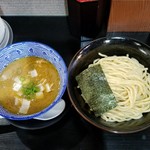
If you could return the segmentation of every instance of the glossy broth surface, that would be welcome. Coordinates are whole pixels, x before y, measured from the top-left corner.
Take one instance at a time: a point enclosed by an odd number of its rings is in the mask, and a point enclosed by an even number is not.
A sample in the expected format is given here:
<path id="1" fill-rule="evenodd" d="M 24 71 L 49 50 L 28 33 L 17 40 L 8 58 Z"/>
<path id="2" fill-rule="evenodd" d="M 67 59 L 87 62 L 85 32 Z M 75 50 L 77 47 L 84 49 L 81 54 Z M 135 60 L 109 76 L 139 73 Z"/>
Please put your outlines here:
<path id="1" fill-rule="evenodd" d="M 42 58 L 32 56 L 30 57 L 22 58 L 15 61 L 10 64 L 4 69 L 0 75 L 0 104 L 6 109 L 10 112 L 14 113 L 15 114 L 22 114 L 26 115 L 35 113 L 40 111 L 45 108 L 52 103 L 58 94 L 60 86 L 60 79 L 59 74 L 57 70 L 53 64 Z"/>

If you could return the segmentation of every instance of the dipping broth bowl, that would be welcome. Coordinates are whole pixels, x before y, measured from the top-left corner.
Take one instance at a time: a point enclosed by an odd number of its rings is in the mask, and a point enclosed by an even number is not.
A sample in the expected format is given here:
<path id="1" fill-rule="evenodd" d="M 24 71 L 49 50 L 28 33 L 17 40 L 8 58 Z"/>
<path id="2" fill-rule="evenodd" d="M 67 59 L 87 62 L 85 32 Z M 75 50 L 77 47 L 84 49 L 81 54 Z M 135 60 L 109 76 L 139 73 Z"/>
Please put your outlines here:
<path id="1" fill-rule="evenodd" d="M 58 52 L 49 46 L 41 43 L 29 41 L 24 41 L 26 42 L 21 42 L 12 44 L 4 48 L 0 51 L 0 74 L 4 69 L 4 68 L 8 66 L 11 63 L 18 59 L 30 56 L 33 56 L 45 59 L 46 60 L 53 64 L 58 72 L 60 77 L 60 87 L 57 95 L 54 101 L 47 107 L 41 111 L 33 114 L 27 115 L 20 115 L 14 114 L 9 112 L 1 106 L 0 107 L 0 115 L 7 119 L 14 120 L 25 120 L 32 119 L 41 115 L 45 113 L 51 109 L 60 101 L 66 89 L 67 84 L 68 80 L 68 71 L 65 63 L 63 59 Z"/>

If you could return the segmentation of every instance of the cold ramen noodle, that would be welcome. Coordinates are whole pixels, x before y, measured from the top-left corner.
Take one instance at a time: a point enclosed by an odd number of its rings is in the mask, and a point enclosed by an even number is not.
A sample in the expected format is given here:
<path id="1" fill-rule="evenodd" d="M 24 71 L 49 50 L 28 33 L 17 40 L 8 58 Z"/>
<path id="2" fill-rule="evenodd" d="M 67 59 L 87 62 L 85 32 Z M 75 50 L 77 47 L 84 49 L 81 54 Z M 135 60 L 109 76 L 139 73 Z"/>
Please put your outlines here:
<path id="1" fill-rule="evenodd" d="M 97 117 L 100 117 L 105 120 L 111 122 L 119 122 L 128 121 L 132 119 L 138 119 L 142 117 L 144 113 L 150 112 L 150 75 L 148 72 L 148 68 L 146 68 L 141 64 L 134 58 L 129 58 L 129 56 L 106 56 L 99 53 L 102 58 L 94 60 L 93 64 L 90 64 L 87 69 L 86 69 L 76 76 L 76 79 L 78 83 L 78 86 L 81 90 L 82 96 L 85 101 L 89 106 L 92 112 L 94 112 Z"/>
<path id="2" fill-rule="evenodd" d="M 59 91 L 60 85 L 60 79 L 59 74 L 54 65 L 46 60 L 42 58 L 31 56 L 27 57 L 16 60 L 8 65 L 2 72 L 0 75 L 0 104 L 6 109 L 10 112 L 16 114 L 21 114 L 26 115 L 35 113 L 40 111 L 45 108 L 53 102 L 57 95 Z"/>

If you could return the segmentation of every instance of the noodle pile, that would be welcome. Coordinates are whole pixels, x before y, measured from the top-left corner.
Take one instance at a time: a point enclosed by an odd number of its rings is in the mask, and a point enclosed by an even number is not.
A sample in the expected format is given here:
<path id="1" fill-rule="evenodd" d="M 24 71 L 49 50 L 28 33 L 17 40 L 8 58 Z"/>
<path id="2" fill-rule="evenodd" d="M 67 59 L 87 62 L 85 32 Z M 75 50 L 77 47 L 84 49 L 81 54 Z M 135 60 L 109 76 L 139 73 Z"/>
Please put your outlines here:
<path id="1" fill-rule="evenodd" d="M 129 56 L 110 56 L 108 57 L 99 53 L 100 56 L 105 57 L 100 59 L 96 59 L 93 64 L 90 65 L 100 64 L 107 79 L 109 85 L 116 98 L 117 102 L 117 106 L 109 111 L 104 113 L 101 117 L 105 120 L 111 122 L 119 122 L 128 121 L 132 119 L 138 119 L 142 117 L 144 112 L 145 113 L 150 112 L 150 74 L 146 71 L 148 71 L 148 68 L 146 68 L 135 59 L 133 58 L 129 58 Z"/>

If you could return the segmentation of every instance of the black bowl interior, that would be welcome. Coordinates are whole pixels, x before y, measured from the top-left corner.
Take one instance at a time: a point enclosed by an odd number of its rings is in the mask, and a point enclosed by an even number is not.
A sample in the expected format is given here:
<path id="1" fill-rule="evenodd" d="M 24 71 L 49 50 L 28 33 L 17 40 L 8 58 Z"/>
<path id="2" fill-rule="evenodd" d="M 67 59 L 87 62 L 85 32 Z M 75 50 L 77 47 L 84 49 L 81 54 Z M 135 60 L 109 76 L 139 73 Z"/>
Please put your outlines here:
<path id="1" fill-rule="evenodd" d="M 80 91 L 77 87 L 77 83 L 75 79 L 76 75 L 77 75 L 86 68 L 88 67 L 88 65 L 92 63 L 94 59 L 99 58 L 98 52 L 105 54 L 109 56 L 114 55 L 120 56 L 129 54 L 129 57 L 133 57 L 135 58 L 142 64 L 150 70 L 150 47 L 140 42 L 133 39 L 127 38 L 117 37 L 114 37 L 110 38 L 103 38 L 93 41 L 83 48 L 78 51 L 71 61 L 68 69 L 69 73 L 69 76 L 67 90 L 71 101 L 73 105 L 79 114 L 87 121 L 97 127 L 104 130 L 115 133 L 131 133 L 135 132 L 140 131 L 149 127 L 150 125 L 150 113 L 144 114 L 144 115 L 141 119 L 128 121 L 127 122 L 117 123 L 113 123 L 107 122 L 100 118 L 96 118 L 93 113 L 89 110 L 89 108 L 81 96 L 81 92 Z"/>

